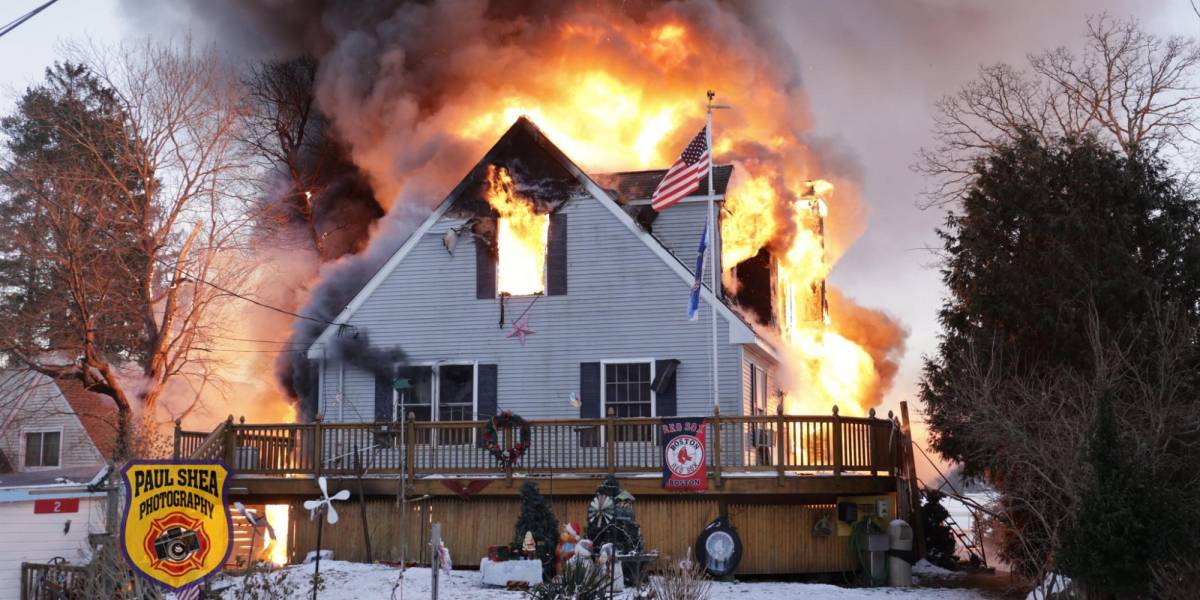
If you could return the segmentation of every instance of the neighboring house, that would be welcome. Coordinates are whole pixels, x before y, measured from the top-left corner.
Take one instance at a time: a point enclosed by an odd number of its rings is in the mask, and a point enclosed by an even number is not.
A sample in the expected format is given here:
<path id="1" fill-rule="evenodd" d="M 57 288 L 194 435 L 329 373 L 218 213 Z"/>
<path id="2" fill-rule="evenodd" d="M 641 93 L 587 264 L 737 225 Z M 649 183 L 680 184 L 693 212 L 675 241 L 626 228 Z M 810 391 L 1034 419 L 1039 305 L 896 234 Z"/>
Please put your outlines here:
<path id="1" fill-rule="evenodd" d="M 44 563 L 58 556 L 74 563 L 83 562 L 90 553 L 89 535 L 105 533 L 108 510 L 105 493 L 94 485 L 111 460 L 116 438 L 116 406 L 105 396 L 89 392 L 76 380 L 54 380 L 32 371 L 0 371 L 0 454 L 6 459 L 0 462 L 0 543 L 0 598 L 18 597 L 21 562 Z"/>
<path id="2" fill-rule="evenodd" d="M 731 306 L 711 292 L 707 265 L 698 320 L 688 321 L 687 308 L 699 240 L 706 216 L 706 196 L 694 195 L 656 215 L 647 204 L 665 170 L 588 176 L 524 117 L 511 127 L 459 185 L 367 283 L 309 348 L 307 355 L 316 365 L 318 384 L 317 412 L 328 422 L 390 421 L 402 410 L 421 420 L 480 420 L 507 409 L 528 419 L 604 417 L 611 408 L 617 417 L 705 416 L 713 414 L 711 318 L 716 311 L 719 360 L 720 412 L 725 415 L 774 414 L 779 398 L 776 381 L 777 354 Z M 505 248 L 495 249 L 496 212 L 482 199 L 489 165 L 503 166 L 514 175 L 520 194 L 533 200 L 539 213 L 549 214 L 543 295 L 503 296 L 496 282 Z M 398 345 L 408 359 L 398 372 L 413 388 L 395 392 L 389 369 L 380 367 L 372 351 L 347 352 L 345 339 L 365 335 L 375 351 Z M 718 212 L 733 166 L 717 166 L 715 187 Z M 533 332 L 522 343 L 510 334 L 521 315 Z M 581 433 L 580 445 L 594 443 Z"/>

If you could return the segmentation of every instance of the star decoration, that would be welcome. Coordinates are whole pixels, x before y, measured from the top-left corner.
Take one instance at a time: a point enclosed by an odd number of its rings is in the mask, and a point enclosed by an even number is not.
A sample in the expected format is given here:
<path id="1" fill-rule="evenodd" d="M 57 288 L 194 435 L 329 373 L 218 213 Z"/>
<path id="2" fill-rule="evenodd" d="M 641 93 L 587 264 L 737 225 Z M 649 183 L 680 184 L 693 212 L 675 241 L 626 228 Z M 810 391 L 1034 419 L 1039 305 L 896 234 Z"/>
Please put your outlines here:
<path id="1" fill-rule="evenodd" d="M 521 346 L 524 348 L 526 337 L 535 333 L 537 333 L 530 328 L 527 317 L 522 317 L 513 323 L 513 328 L 507 337 L 511 338 L 515 337 L 519 339 Z"/>

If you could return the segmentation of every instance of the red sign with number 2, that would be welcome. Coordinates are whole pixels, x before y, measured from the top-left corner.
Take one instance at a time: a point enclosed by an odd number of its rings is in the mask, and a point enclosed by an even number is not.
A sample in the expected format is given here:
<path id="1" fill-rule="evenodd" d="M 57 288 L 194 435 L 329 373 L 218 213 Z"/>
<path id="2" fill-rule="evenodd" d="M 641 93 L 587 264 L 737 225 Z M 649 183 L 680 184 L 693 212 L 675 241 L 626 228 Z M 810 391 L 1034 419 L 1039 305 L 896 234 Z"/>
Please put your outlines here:
<path id="1" fill-rule="evenodd" d="M 79 498 L 70 498 L 68 499 L 40 499 L 35 501 L 34 506 L 34 514 L 55 513 L 77 513 L 79 509 Z"/>

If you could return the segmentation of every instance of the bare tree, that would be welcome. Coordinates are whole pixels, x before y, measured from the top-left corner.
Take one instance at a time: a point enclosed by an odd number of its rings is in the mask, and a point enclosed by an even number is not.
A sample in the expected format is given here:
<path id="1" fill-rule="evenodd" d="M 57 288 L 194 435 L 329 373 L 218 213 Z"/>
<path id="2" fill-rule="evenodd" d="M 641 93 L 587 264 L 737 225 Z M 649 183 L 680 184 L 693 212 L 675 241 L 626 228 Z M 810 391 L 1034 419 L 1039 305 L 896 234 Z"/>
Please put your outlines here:
<path id="1" fill-rule="evenodd" d="M 929 196 L 932 204 L 950 203 L 972 178 L 975 160 L 1029 133 L 1047 142 L 1058 137 L 1092 134 L 1111 143 L 1125 153 L 1170 151 L 1187 154 L 1197 141 L 1196 113 L 1200 92 L 1195 80 L 1200 60 L 1200 48 L 1195 39 L 1175 36 L 1163 38 L 1145 32 L 1136 20 L 1115 20 L 1105 14 L 1089 19 L 1084 48 L 1080 55 L 1064 47 L 1029 56 L 1028 72 L 1003 63 L 981 68 L 978 78 L 936 104 L 934 132 L 936 147 L 921 149 L 916 169 L 934 177 L 936 183 Z"/>
<path id="2" fill-rule="evenodd" d="M 11 231 L 10 258 L 29 272 L 29 278 L 5 280 L 6 293 L 20 295 L 26 290 L 51 289 L 35 301 L 7 302 L 0 326 L 1 351 L 11 360 L 54 378 L 78 378 L 88 389 L 111 396 L 118 406 L 121 425 L 119 452 L 127 450 L 130 411 L 140 406 L 152 418 L 172 379 L 210 377 L 211 364 L 206 352 L 218 333 L 220 312 L 246 270 L 240 253 L 246 249 L 248 161 L 239 135 L 242 122 L 235 82 L 213 50 L 146 42 L 109 49 L 77 46 L 68 48 L 72 68 L 85 70 L 101 98 L 103 119 L 86 118 L 68 102 L 26 106 L 31 136 L 50 136 L 52 149 L 68 148 L 70 152 L 21 152 L 12 143 L 0 174 L 9 204 L 26 203 L 29 226 Z"/>

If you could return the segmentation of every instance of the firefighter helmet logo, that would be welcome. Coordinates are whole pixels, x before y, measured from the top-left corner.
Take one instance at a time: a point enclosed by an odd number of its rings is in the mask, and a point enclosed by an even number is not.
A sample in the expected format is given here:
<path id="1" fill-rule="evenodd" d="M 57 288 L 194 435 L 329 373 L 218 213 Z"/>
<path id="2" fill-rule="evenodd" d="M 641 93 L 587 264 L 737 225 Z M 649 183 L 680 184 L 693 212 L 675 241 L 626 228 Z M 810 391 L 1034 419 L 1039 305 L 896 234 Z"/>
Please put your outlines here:
<path id="1" fill-rule="evenodd" d="M 228 469 L 220 462 L 176 461 L 143 461 L 131 463 L 122 471 L 128 492 L 122 531 L 123 548 L 130 564 L 144 576 L 173 591 L 197 583 L 218 570 L 225 562 L 231 549 L 231 521 L 225 500 Z"/>

